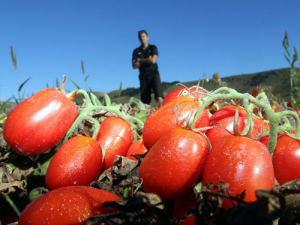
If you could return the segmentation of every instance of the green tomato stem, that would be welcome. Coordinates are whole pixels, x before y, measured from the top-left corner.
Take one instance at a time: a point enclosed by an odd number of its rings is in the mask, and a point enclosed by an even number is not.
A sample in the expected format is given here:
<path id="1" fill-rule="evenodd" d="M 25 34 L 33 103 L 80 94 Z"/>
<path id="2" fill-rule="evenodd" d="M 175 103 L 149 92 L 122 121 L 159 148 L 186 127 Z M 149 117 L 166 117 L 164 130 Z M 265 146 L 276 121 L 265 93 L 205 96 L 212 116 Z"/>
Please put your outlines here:
<path id="1" fill-rule="evenodd" d="M 143 128 L 144 124 L 144 122 L 139 119 L 135 117 L 133 117 L 124 113 L 124 111 L 122 107 L 118 105 L 112 105 L 108 96 L 105 96 L 107 105 L 102 105 L 95 95 L 91 93 L 89 97 L 89 95 L 85 90 L 79 89 L 76 94 L 83 94 L 83 95 L 86 100 L 86 104 L 84 109 L 80 110 L 79 115 L 66 134 L 63 142 L 65 142 L 76 128 L 77 128 L 82 121 L 87 120 L 93 122 L 94 126 L 94 130 L 92 138 L 96 139 L 97 136 L 99 131 L 100 125 L 99 121 L 92 117 L 95 113 L 100 111 L 111 112 L 122 118 L 128 122 L 132 127 L 136 127 L 136 126 L 132 121 L 136 122 L 137 123 L 139 128 Z M 71 95 L 75 92 L 74 91 L 70 93 L 67 95 Z"/>
<path id="2" fill-rule="evenodd" d="M 14 210 L 18 216 L 19 218 L 21 214 L 20 212 L 14 203 L 9 196 L 10 195 L 5 195 L 4 197 L 5 199 L 10 205 Z"/>
<path id="3" fill-rule="evenodd" d="M 241 134 L 242 135 L 248 135 L 252 133 L 253 127 L 253 123 L 252 112 L 255 105 L 263 109 L 266 114 L 270 124 L 270 134 L 268 145 L 268 149 L 271 155 L 276 147 L 277 139 L 277 133 L 280 131 L 284 131 L 284 127 L 285 129 L 292 130 L 290 123 L 285 124 L 279 127 L 281 119 L 287 120 L 286 116 L 289 115 L 295 119 L 296 123 L 296 132 L 295 137 L 300 139 L 300 120 L 296 112 L 290 111 L 276 112 L 278 113 L 273 112 L 272 108 L 268 99 L 266 95 L 263 93 L 260 94 L 255 98 L 251 95 L 247 93 L 243 94 L 239 93 L 235 90 L 227 87 L 222 87 L 212 92 L 206 97 L 201 100 L 201 105 L 192 118 L 191 126 L 193 129 L 198 117 L 201 113 L 208 105 L 217 100 L 226 99 L 242 99 L 244 102 L 244 107 L 246 111 L 247 115 L 247 122 L 245 127 Z"/>

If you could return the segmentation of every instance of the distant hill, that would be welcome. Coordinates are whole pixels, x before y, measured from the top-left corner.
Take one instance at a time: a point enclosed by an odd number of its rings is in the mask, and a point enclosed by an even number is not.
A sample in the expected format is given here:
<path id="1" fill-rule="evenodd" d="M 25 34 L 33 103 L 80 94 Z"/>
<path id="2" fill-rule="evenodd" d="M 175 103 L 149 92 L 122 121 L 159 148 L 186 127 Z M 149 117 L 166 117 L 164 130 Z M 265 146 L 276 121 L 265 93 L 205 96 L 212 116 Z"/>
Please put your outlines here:
<path id="1" fill-rule="evenodd" d="M 289 77 L 285 76 L 289 73 L 289 68 L 284 68 L 280 69 L 276 69 L 267 71 L 248 74 L 235 75 L 222 78 L 222 81 L 227 83 L 227 86 L 236 90 L 241 93 L 252 93 L 252 91 L 256 86 L 260 86 L 267 87 L 275 96 L 279 96 L 282 100 L 286 101 L 290 101 L 290 82 Z M 131 87 L 121 91 L 121 94 L 119 98 L 119 90 L 114 90 L 108 93 L 107 93 L 113 102 L 124 103 L 128 101 L 130 97 L 140 98 L 139 87 Z M 180 83 L 180 80 L 172 82 L 162 82 L 164 95 L 180 86 L 175 84 Z M 218 83 L 210 79 L 208 83 L 204 82 L 204 88 L 210 91 L 215 90 L 220 87 Z M 196 76 L 194 81 L 182 82 L 185 86 L 189 87 L 197 85 L 199 77 L 198 79 Z M 92 92 L 102 101 L 104 93 L 99 91 Z M 82 102 L 83 96 L 80 95 L 76 97 L 77 102 Z M 8 111 L 16 105 L 13 103 L 9 103 L 8 108 L 7 106 Z"/>
<path id="2" fill-rule="evenodd" d="M 281 68 L 283 69 L 278 69 L 248 74 L 244 74 L 225 77 L 226 78 L 221 78 L 223 82 L 226 82 L 228 87 L 233 88 L 241 93 L 250 93 L 251 95 L 253 89 L 258 86 L 264 87 L 271 91 L 275 96 L 279 96 L 284 101 L 290 100 L 290 80 L 287 74 L 289 74 L 289 68 Z M 122 103 L 127 102 L 130 97 L 140 98 L 139 88 L 128 88 L 121 91 L 121 95 L 118 102 Z M 175 81 L 170 83 L 166 82 L 162 82 L 163 86 L 163 91 L 165 95 L 169 92 L 181 86 L 179 85 L 175 85 L 181 81 Z M 204 82 L 204 88 L 210 91 L 215 90 L 221 86 L 213 80 L 211 78 L 208 83 Z M 117 102 L 119 94 L 119 90 L 115 90 L 108 93 L 106 93 L 110 96 L 111 100 Z M 194 81 L 182 82 L 185 86 L 189 87 L 197 85 L 199 77 L 198 79 L 196 76 Z M 103 96 L 103 93 L 99 92 L 93 92 L 99 97 Z"/>

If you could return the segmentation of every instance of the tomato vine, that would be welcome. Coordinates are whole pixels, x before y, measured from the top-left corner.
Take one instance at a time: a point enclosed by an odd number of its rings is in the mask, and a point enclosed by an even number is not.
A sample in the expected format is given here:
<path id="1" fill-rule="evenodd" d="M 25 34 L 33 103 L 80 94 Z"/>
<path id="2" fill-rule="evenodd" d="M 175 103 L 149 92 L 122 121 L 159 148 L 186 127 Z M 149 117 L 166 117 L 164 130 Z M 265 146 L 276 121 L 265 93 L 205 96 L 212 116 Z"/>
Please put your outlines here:
<path id="1" fill-rule="evenodd" d="M 295 130 L 295 135 L 292 136 L 295 138 L 300 138 L 300 121 L 299 117 L 296 112 L 291 111 L 273 112 L 271 105 L 265 93 L 260 93 L 256 98 L 247 93 L 242 94 L 233 89 L 226 87 L 222 87 L 212 92 L 207 92 L 207 96 L 204 97 L 200 100 L 202 104 L 193 116 L 191 126 L 193 129 L 197 119 L 202 111 L 213 102 L 219 100 L 238 99 L 243 100 L 243 105 L 246 111 L 247 115 L 247 122 L 245 127 L 241 133 L 241 135 L 246 135 L 251 131 L 252 123 L 252 112 L 254 107 L 257 106 L 261 108 L 265 112 L 266 116 L 269 121 L 270 125 L 270 131 L 264 133 L 264 135 L 270 134 L 270 138 L 268 144 L 268 151 L 272 154 L 276 146 L 277 138 L 277 133 L 286 131 Z M 295 119 L 296 124 L 296 128 L 292 126 L 286 116 L 290 116 Z"/>
<path id="2" fill-rule="evenodd" d="M 80 89 L 71 92 L 67 94 L 68 98 L 76 93 L 76 95 L 81 94 L 85 97 L 85 104 L 84 108 L 79 110 L 79 114 L 77 118 L 73 124 L 67 132 L 65 137 L 63 141 L 64 142 L 69 138 L 72 133 L 79 125 L 81 123 L 86 120 L 93 122 L 94 126 L 94 131 L 92 137 L 95 140 L 99 131 L 100 125 L 99 121 L 92 116 L 100 112 L 104 113 L 109 112 L 113 113 L 127 121 L 131 125 L 133 129 L 143 129 L 144 123 L 142 120 L 134 116 L 129 115 L 127 112 L 130 105 L 133 104 L 137 105 L 140 110 L 145 111 L 144 105 L 139 103 L 137 100 L 133 99 L 129 100 L 129 106 L 125 106 L 120 104 L 119 105 L 111 103 L 109 96 L 105 94 L 105 101 L 106 105 L 102 104 L 98 99 L 93 93 L 87 93 L 84 89 Z"/>

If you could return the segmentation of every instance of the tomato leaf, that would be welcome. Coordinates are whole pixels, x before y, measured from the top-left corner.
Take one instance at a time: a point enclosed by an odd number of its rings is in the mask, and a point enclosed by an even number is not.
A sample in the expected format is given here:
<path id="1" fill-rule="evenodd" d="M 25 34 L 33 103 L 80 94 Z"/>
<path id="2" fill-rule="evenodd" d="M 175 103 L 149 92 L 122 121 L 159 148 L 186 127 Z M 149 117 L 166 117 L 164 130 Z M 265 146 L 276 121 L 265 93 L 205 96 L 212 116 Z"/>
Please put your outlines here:
<path id="1" fill-rule="evenodd" d="M 122 199 L 117 200 L 112 202 L 107 202 L 103 203 L 103 207 L 108 207 L 121 210 L 121 212 L 110 214 L 96 216 L 88 219 L 85 224 L 89 225 L 104 222 L 112 224 L 128 224 L 128 221 L 133 221 L 137 224 L 171 224 L 171 220 L 169 216 L 166 212 L 162 201 L 158 195 L 150 193 L 138 192 L 132 196 Z"/>
<path id="2" fill-rule="evenodd" d="M 85 74 L 84 65 L 84 63 L 82 59 L 81 62 L 82 73 Z"/>
<path id="3" fill-rule="evenodd" d="M 85 82 L 89 77 L 91 75 L 87 75 L 84 79 Z"/>
<path id="4" fill-rule="evenodd" d="M 20 92 L 23 87 L 27 82 L 30 78 L 29 78 L 26 80 L 19 86 L 18 91 Z"/>
<path id="5" fill-rule="evenodd" d="M 107 106 L 110 106 L 111 105 L 111 101 L 109 96 L 105 93 L 104 94 L 104 99 Z"/>
<path id="6" fill-rule="evenodd" d="M 140 163 L 139 161 L 137 162 L 130 159 L 129 158 L 117 155 L 111 167 L 103 172 L 99 177 L 97 181 L 92 182 L 91 185 L 92 187 L 96 187 L 113 193 L 119 195 L 117 196 L 123 197 L 124 190 L 128 187 L 129 188 L 129 192 L 133 192 L 134 191 L 132 186 L 135 184 L 139 183 L 138 171 L 138 167 Z"/>
<path id="7" fill-rule="evenodd" d="M 14 68 L 15 71 L 17 68 L 17 63 L 16 56 L 13 50 L 13 46 L 11 44 L 10 48 L 11 52 L 11 56 Z"/>
<path id="8" fill-rule="evenodd" d="M 74 84 L 77 89 L 81 89 L 71 78 L 70 81 Z"/>

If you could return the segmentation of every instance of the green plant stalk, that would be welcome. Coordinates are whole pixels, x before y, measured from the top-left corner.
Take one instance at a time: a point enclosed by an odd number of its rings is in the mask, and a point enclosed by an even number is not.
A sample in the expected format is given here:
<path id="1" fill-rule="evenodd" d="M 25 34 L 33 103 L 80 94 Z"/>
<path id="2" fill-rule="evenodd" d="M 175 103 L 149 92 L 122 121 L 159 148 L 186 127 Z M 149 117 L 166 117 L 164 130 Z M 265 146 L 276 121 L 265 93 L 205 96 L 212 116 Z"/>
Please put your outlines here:
<path id="1" fill-rule="evenodd" d="M 20 212 L 14 203 L 10 198 L 9 195 L 5 195 L 4 197 L 5 199 L 10 205 L 14 210 L 18 216 L 19 218 L 21 214 Z"/>
<path id="2" fill-rule="evenodd" d="M 296 112 L 290 111 L 277 112 L 277 113 L 273 112 L 270 104 L 268 100 L 266 95 L 263 93 L 260 94 L 255 98 L 248 93 L 244 94 L 239 93 L 235 90 L 227 87 L 221 87 L 210 94 L 206 97 L 201 100 L 202 103 L 192 119 L 191 127 L 193 128 L 201 112 L 212 102 L 216 100 L 225 99 L 240 99 L 244 100 L 244 106 L 247 113 L 247 123 L 244 129 L 241 134 L 244 135 L 248 133 L 251 128 L 251 123 L 253 123 L 252 118 L 252 111 L 253 105 L 249 104 L 249 102 L 262 108 L 265 112 L 270 123 L 270 136 L 268 144 L 268 149 L 271 155 L 276 147 L 277 139 L 277 135 L 279 128 L 280 121 L 288 115 L 292 116 L 296 122 L 296 130 L 295 137 L 300 139 L 300 120 Z"/>
<path id="3" fill-rule="evenodd" d="M 140 119 L 133 117 L 129 115 L 126 115 L 120 111 L 120 107 L 111 105 L 105 106 L 101 104 L 97 99 L 97 102 L 93 96 L 92 97 L 92 101 L 89 96 L 85 90 L 81 89 L 77 90 L 76 94 L 80 94 L 79 93 L 83 94 L 86 100 L 86 107 L 82 110 L 80 111 L 79 115 L 75 121 L 67 132 L 63 141 L 63 143 L 67 140 L 72 133 L 79 125 L 83 120 L 88 120 L 92 121 L 95 127 L 94 132 L 92 138 L 95 140 L 99 132 L 100 124 L 97 120 L 92 117 L 93 111 L 99 111 L 103 110 L 108 111 L 114 113 L 125 120 L 133 127 L 135 127 L 135 124 L 134 124 L 130 121 L 133 120 L 138 123 L 141 128 L 143 128 L 144 124 Z M 73 95 L 75 91 L 71 92 L 66 96 L 71 96 Z"/>

